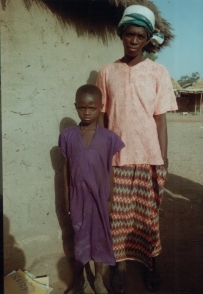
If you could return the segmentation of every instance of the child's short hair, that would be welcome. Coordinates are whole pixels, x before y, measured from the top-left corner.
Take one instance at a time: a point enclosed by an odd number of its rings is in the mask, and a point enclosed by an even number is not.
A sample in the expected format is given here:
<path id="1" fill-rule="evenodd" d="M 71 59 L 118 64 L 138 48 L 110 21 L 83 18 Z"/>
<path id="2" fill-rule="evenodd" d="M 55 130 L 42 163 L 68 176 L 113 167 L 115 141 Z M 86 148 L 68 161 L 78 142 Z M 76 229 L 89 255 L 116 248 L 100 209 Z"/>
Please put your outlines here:
<path id="1" fill-rule="evenodd" d="M 90 84 L 86 84 L 84 85 L 83 85 L 77 89 L 76 94 L 76 99 L 75 97 L 76 101 L 82 94 L 89 94 L 93 96 L 97 96 L 101 101 L 102 99 L 102 95 L 101 91 L 97 86 Z"/>

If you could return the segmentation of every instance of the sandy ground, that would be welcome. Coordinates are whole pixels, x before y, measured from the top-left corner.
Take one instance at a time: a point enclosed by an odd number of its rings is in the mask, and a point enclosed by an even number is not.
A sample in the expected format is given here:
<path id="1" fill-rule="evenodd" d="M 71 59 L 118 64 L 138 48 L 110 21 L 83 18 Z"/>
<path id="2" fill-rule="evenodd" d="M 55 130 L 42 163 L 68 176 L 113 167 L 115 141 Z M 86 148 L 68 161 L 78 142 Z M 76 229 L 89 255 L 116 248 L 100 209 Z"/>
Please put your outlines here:
<path id="1" fill-rule="evenodd" d="M 157 258 L 157 265 L 162 281 L 161 287 L 158 293 L 163 294 L 169 294 L 173 293 L 182 294 L 188 293 L 193 294 L 199 294 L 203 293 L 203 115 L 185 115 L 169 113 L 167 116 L 168 122 L 169 150 L 169 173 L 165 188 L 165 193 L 160 212 L 160 220 L 162 247 L 163 251 Z M 142 275 L 143 266 L 137 262 L 129 261 L 127 264 L 127 271 L 128 287 L 127 294 L 133 294 L 137 293 L 142 294 L 149 293 L 144 287 Z M 54 288 L 52 294 L 59 294 L 63 293 L 67 286 L 66 281 L 70 275 L 67 270 L 66 259 L 64 258 L 61 262 L 60 281 L 52 285 Z M 105 281 L 108 286 L 109 278 L 108 271 L 105 272 Z M 95 292 L 89 286 L 85 292 L 90 294 Z M 93 273 L 89 272 L 88 277 L 91 283 Z"/>

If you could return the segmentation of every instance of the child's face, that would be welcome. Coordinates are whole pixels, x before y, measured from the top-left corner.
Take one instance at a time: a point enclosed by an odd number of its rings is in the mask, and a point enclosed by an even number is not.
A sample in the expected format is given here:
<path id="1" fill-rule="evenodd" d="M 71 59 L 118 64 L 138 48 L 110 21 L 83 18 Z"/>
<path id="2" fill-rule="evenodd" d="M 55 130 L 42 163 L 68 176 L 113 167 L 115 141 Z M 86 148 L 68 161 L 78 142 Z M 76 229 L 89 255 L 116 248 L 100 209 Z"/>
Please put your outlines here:
<path id="1" fill-rule="evenodd" d="M 86 125 L 89 125 L 93 123 L 94 122 L 96 122 L 100 112 L 101 112 L 103 105 L 101 99 L 100 100 L 98 96 L 96 96 L 89 94 L 83 94 L 78 97 L 75 104 L 75 106 L 82 123 Z"/>

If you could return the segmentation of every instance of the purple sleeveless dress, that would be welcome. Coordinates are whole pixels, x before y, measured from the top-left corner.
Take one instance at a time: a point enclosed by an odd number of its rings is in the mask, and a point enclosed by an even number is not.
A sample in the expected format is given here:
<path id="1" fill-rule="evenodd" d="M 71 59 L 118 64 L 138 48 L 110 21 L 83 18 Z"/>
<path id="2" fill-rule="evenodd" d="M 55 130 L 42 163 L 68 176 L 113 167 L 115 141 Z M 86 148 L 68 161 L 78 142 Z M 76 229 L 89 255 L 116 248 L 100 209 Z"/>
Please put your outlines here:
<path id="1" fill-rule="evenodd" d="M 110 265 L 115 265 L 115 258 L 112 247 L 112 239 L 110 229 L 109 218 L 107 204 L 110 191 L 110 173 L 112 165 L 112 159 L 114 154 L 124 147 L 124 143 L 120 139 L 115 133 L 98 125 L 89 147 L 87 149 L 80 131 L 79 126 L 70 127 L 62 131 L 59 137 L 59 146 L 64 157 L 68 159 L 69 165 L 70 180 L 69 187 L 70 209 L 72 224 L 74 231 L 74 248 L 75 260 L 78 267 L 85 265 L 88 261 L 92 260 L 96 262 L 101 262 Z"/>

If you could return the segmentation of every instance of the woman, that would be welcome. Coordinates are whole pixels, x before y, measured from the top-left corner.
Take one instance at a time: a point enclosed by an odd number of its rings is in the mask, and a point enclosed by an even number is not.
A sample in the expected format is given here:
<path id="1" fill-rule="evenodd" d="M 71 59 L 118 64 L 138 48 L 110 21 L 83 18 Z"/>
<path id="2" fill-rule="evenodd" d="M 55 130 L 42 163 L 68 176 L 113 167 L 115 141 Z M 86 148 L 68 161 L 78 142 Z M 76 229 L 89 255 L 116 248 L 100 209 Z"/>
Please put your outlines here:
<path id="1" fill-rule="evenodd" d="M 162 198 L 164 183 L 168 165 L 167 152 L 167 128 L 165 112 L 173 110 L 177 110 L 177 106 L 169 74 L 163 66 L 144 57 L 143 52 L 148 42 L 156 42 L 160 44 L 164 41 L 162 33 L 154 34 L 155 17 L 152 11 L 142 5 L 132 5 L 125 10 L 117 31 L 123 43 L 124 51 L 124 56 L 119 60 L 103 67 L 98 74 L 97 85 L 101 90 L 103 95 L 104 113 L 100 117 L 99 123 L 103 125 L 106 115 L 108 119 L 108 128 L 118 134 L 126 146 L 113 158 L 114 174 L 114 197 L 111 214 L 111 231 L 113 239 L 113 248 L 117 263 L 112 280 L 112 287 L 115 293 L 126 293 L 126 260 L 137 260 L 145 264 L 147 269 L 145 277 L 145 283 L 148 290 L 153 292 L 159 289 L 160 280 L 156 270 L 154 257 L 158 255 L 161 251 L 159 232 L 159 208 Z"/>

